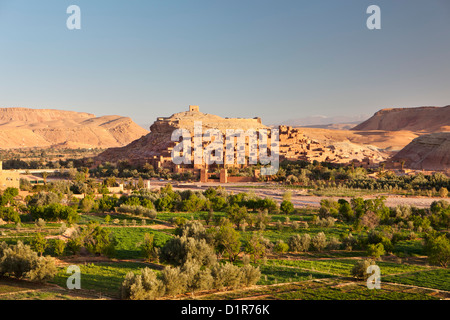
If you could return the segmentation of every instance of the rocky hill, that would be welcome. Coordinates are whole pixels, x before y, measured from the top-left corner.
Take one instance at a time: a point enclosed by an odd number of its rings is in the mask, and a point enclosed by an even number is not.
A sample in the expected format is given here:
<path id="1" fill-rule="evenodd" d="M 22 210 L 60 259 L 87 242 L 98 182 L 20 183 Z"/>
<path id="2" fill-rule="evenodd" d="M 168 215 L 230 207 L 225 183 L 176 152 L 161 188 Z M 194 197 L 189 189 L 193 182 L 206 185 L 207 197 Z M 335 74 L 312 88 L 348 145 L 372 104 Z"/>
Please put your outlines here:
<path id="1" fill-rule="evenodd" d="M 388 161 L 391 164 L 400 163 L 404 162 L 404 167 L 409 169 L 428 170 L 433 171 L 437 170 L 446 171 L 450 169 L 450 132 L 439 132 L 420 136 L 415 139 Z"/>
<path id="2" fill-rule="evenodd" d="M 123 146 L 147 134 L 149 132 L 136 124 L 130 118 L 118 116 L 105 116 L 97 117 L 92 114 L 79 112 L 45 109 L 15 108 L 0 108 L 0 148 L 6 149 L 23 148 L 31 148 L 35 147 L 42 148 L 52 147 L 71 148 L 106 148 Z"/>
<path id="3" fill-rule="evenodd" d="M 360 124 L 354 127 L 352 130 L 372 130 L 395 131 L 399 131 L 403 130 L 416 132 L 427 133 L 450 131 L 450 106 L 444 107 L 428 107 L 406 108 L 401 108 L 383 109 L 375 113 L 372 117 Z"/>
<path id="4" fill-rule="evenodd" d="M 196 110 L 176 113 L 169 117 L 160 117 L 150 126 L 150 133 L 124 147 L 118 148 L 111 148 L 100 154 L 96 159 L 98 161 L 108 161 L 115 162 L 121 160 L 128 160 L 132 162 L 139 162 L 146 161 L 154 157 L 170 157 L 170 149 L 176 144 L 170 140 L 173 131 L 180 128 L 189 130 L 192 134 L 194 131 L 194 121 L 201 121 L 203 130 L 210 129 L 219 129 L 224 135 L 227 129 L 241 129 L 245 130 L 252 129 L 269 128 L 261 123 L 260 119 L 223 118 L 219 116 L 204 113 Z"/>

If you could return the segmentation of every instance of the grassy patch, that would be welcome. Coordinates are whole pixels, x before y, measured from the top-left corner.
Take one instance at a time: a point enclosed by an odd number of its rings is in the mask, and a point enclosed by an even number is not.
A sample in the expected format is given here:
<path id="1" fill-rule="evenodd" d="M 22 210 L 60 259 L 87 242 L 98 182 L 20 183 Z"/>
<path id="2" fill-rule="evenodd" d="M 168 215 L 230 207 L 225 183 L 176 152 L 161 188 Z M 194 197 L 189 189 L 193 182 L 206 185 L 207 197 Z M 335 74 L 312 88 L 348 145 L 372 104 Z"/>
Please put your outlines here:
<path id="1" fill-rule="evenodd" d="M 143 242 L 145 233 L 154 234 L 154 242 L 157 247 L 162 247 L 172 236 L 164 233 L 147 228 L 139 227 L 108 227 L 107 229 L 111 231 L 114 235 L 118 243 L 116 247 L 115 257 L 121 259 L 129 259 L 142 258 L 140 246 Z"/>
<path id="2" fill-rule="evenodd" d="M 130 271 L 137 272 L 138 270 L 147 266 L 143 263 L 121 262 L 117 262 L 113 263 L 102 263 L 79 265 L 81 272 L 81 289 L 94 291 L 98 293 L 112 297 L 118 298 L 120 294 L 119 290 L 125 276 Z M 66 274 L 66 268 L 61 268 L 52 282 L 57 284 L 65 289 L 66 287 L 67 278 L 71 275 Z"/>
<path id="3" fill-rule="evenodd" d="M 330 274 L 345 276 L 351 276 L 351 271 L 356 261 L 352 259 L 338 259 L 334 260 L 268 260 L 267 264 L 271 265 L 286 266 L 290 266 L 308 270 L 324 272 Z M 427 269 L 428 267 L 416 265 L 400 264 L 389 262 L 377 262 L 377 264 L 380 268 L 382 276 L 391 274 L 411 272 Z"/>
<path id="4" fill-rule="evenodd" d="M 437 269 L 431 270 L 423 271 L 401 275 L 388 276 L 382 278 L 382 281 L 392 282 L 397 283 L 417 286 L 421 287 L 437 289 L 441 290 L 450 291 L 450 269 Z"/>
<path id="5" fill-rule="evenodd" d="M 292 282 L 296 282 L 315 279 L 327 278 L 334 277 L 331 275 L 321 273 L 313 272 L 306 271 L 300 268 L 282 266 L 266 265 L 260 266 L 261 273 L 261 277 L 257 285 L 264 285 L 280 283 Z"/>

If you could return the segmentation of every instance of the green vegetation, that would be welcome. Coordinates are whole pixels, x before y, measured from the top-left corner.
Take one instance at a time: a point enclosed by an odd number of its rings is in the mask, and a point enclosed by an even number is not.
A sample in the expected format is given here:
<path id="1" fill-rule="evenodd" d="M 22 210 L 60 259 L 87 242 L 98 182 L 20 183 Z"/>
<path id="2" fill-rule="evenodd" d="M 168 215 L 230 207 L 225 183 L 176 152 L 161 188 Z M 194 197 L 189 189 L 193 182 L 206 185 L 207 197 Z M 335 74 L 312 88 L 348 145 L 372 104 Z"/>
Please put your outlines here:
<path id="1" fill-rule="evenodd" d="M 284 192 L 281 204 L 269 197 L 260 197 L 251 191 L 231 194 L 221 187 L 197 191 L 177 191 L 169 184 L 159 190 L 144 190 L 141 172 L 122 163 L 119 167 L 108 165 L 92 170 L 82 167 L 68 171 L 70 181 L 47 182 L 37 188 L 23 185 L 31 193 L 24 198 L 12 187 L 0 193 L 0 218 L 7 223 L 0 225 L 0 241 L 4 241 L 4 253 L 0 254 L 0 273 L 10 277 L 23 278 L 35 281 L 52 281 L 64 287 L 68 275 L 60 268 L 55 279 L 51 280 L 56 271 L 51 256 L 63 260 L 92 259 L 92 264 L 81 264 L 84 289 L 112 297 L 128 299 L 156 299 L 192 294 L 202 296 L 204 290 L 220 290 L 231 291 L 253 285 L 268 286 L 291 283 L 299 284 L 284 292 L 267 289 L 273 297 L 287 299 L 427 299 L 431 297 L 427 292 L 404 292 L 398 287 L 402 284 L 448 291 L 447 268 L 450 261 L 449 221 L 450 205 L 445 200 L 434 201 L 429 208 L 420 209 L 405 205 L 392 208 L 386 206 L 384 197 L 378 194 L 370 199 L 360 198 L 361 194 L 384 190 L 399 192 L 409 190 L 424 192 L 433 187 L 447 197 L 448 177 L 436 175 L 412 181 L 383 172 L 375 179 L 366 177 L 368 172 L 360 168 L 335 168 L 320 164 L 286 164 L 274 180 L 287 183 L 286 188 L 307 188 L 316 192 L 361 192 L 351 199 L 321 199 L 320 208 L 294 208 L 291 191 Z M 371 292 L 357 281 L 367 278 L 368 258 L 375 260 L 381 271 L 382 281 L 396 283 Z M 109 195 L 108 189 L 129 176 L 140 182 L 126 186 L 127 194 Z M 72 298 L 55 292 L 23 294 L 23 299 L 56 298 Z M 316 287 L 310 290 L 308 286 L 316 281 L 343 283 L 352 278 L 358 285 Z M 146 171 L 150 176 L 163 174 L 147 166 Z M 306 288 L 304 292 L 298 289 L 302 285 Z M 390 187 L 395 180 L 398 186 Z"/>

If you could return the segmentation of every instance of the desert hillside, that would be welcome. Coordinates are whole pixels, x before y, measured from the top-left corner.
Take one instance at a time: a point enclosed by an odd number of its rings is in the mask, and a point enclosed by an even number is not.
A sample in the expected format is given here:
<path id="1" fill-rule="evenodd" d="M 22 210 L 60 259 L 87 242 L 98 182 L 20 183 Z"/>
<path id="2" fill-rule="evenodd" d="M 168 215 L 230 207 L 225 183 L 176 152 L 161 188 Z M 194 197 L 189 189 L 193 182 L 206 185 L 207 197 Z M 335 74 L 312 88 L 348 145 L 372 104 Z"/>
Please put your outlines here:
<path id="1" fill-rule="evenodd" d="M 447 171 L 450 167 L 450 132 L 441 132 L 421 136 L 415 139 L 393 157 L 389 162 L 392 163 L 399 163 L 404 162 L 404 167 L 406 168 L 420 170 L 428 170 L 432 171 L 439 170 Z"/>
<path id="2" fill-rule="evenodd" d="M 410 131 L 428 133 L 450 131 L 450 105 L 445 107 L 428 107 L 406 108 L 401 108 L 383 109 L 374 114 L 371 118 L 356 126 L 351 130 L 372 130 L 395 131 Z"/>
<path id="3" fill-rule="evenodd" d="M 147 134 L 149 132 L 136 124 L 129 117 L 115 116 L 105 116 L 97 117 L 92 114 L 79 112 L 44 109 L 14 108 L 0 108 L 0 145 L 3 149 L 26 148 L 31 148 L 36 147 L 40 148 L 53 147 L 76 148 L 106 148 L 123 146 Z"/>
<path id="4" fill-rule="evenodd" d="M 409 131 L 388 131 L 372 130 L 362 131 L 344 130 L 330 129 L 310 128 L 302 127 L 301 129 L 305 135 L 320 142 L 321 144 L 328 145 L 333 145 L 345 143 L 354 144 L 362 146 L 372 146 L 378 149 L 390 152 L 396 152 L 400 150 L 418 136 L 417 133 Z"/>

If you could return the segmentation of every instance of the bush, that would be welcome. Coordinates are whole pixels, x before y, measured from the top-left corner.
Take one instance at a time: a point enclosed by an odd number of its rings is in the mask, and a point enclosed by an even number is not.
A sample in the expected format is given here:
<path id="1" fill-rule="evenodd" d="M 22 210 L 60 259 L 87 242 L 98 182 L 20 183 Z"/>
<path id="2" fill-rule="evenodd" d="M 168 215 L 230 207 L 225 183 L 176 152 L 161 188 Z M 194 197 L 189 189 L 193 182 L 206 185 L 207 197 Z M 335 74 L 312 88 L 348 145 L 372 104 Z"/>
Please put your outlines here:
<path id="1" fill-rule="evenodd" d="M 241 284 L 246 287 L 248 286 L 255 285 L 259 280 L 261 276 L 261 273 L 259 267 L 254 267 L 248 264 L 246 264 L 240 269 L 241 275 Z"/>
<path id="2" fill-rule="evenodd" d="M 258 258 L 265 257 L 267 253 L 271 248 L 271 244 L 269 240 L 265 238 L 260 234 L 256 233 L 253 233 L 251 237 L 247 242 L 246 246 L 245 247 L 245 252 L 248 253 L 255 263 Z"/>
<path id="3" fill-rule="evenodd" d="M 287 200 L 285 200 L 281 203 L 280 208 L 281 212 L 283 212 L 285 214 L 290 214 L 294 209 L 294 207 L 291 201 Z"/>
<path id="4" fill-rule="evenodd" d="M 314 249 L 320 252 L 321 251 L 327 246 L 327 242 L 325 234 L 322 232 L 320 232 L 314 236 L 311 240 L 311 244 Z"/>
<path id="5" fill-rule="evenodd" d="M 208 244 L 205 239 L 196 239 L 191 237 L 181 236 L 183 237 L 178 236 L 168 241 L 161 250 L 161 259 L 176 266 L 182 265 L 191 260 L 198 263 L 203 266 L 209 266 L 214 264 L 217 259 L 213 247 Z"/>
<path id="6" fill-rule="evenodd" d="M 208 268 L 202 268 L 199 264 L 191 262 L 187 262 L 182 268 L 183 275 L 185 276 L 187 284 L 186 285 L 186 289 L 189 291 L 194 292 L 198 290 L 206 290 L 211 288 L 213 284 L 213 278 L 211 274 L 211 270 Z"/>
<path id="7" fill-rule="evenodd" d="M 57 269 L 54 260 L 54 258 L 50 257 L 40 257 L 37 261 L 35 265 L 28 273 L 30 280 L 31 281 L 43 283 L 54 278 L 57 273 Z"/>
<path id="8" fill-rule="evenodd" d="M 367 260 L 358 260 L 353 267 L 351 271 L 351 274 L 356 278 L 360 280 L 367 280 L 370 275 L 367 272 L 367 268 L 371 265 L 375 265 L 375 263 L 373 260 L 369 260 L 365 259 Z"/>
<path id="9" fill-rule="evenodd" d="M 288 251 L 289 247 L 288 243 L 287 245 L 283 240 L 278 240 L 273 248 L 274 252 L 280 253 L 284 253 Z"/>
<path id="10" fill-rule="evenodd" d="M 336 250 L 340 248 L 341 244 L 341 242 L 335 237 L 331 237 L 328 243 L 328 249 L 332 250 Z"/>
<path id="11" fill-rule="evenodd" d="M 29 277 L 31 281 L 37 281 L 42 282 L 53 278 L 56 273 L 56 268 L 53 258 L 43 257 L 38 257 L 38 254 L 32 250 L 30 246 L 24 244 L 20 241 L 15 245 L 7 245 L 4 241 L 0 246 L 0 275 L 15 276 L 13 277 L 20 278 Z"/>
<path id="12" fill-rule="evenodd" d="M 83 237 L 83 244 L 86 249 L 93 254 L 99 255 L 103 254 L 110 257 L 114 254 L 115 250 L 116 241 L 111 232 L 95 223 L 90 223 L 86 229 L 84 229 L 82 233 Z"/>
<path id="13" fill-rule="evenodd" d="M 213 277 L 214 281 L 213 287 L 217 289 L 230 288 L 236 288 L 240 286 L 241 280 L 241 274 L 238 267 L 228 262 L 224 264 L 218 264 L 214 265 L 211 269 L 211 273 Z"/>
<path id="14" fill-rule="evenodd" d="M 65 251 L 66 244 L 63 240 L 59 239 L 56 239 L 54 243 L 54 250 L 56 255 L 58 256 L 62 256 L 64 253 L 64 249 Z"/>
<path id="15" fill-rule="evenodd" d="M 163 284 L 161 280 L 157 279 L 156 273 L 152 270 L 148 268 L 141 269 L 141 274 L 136 275 L 132 272 L 127 273 L 123 282 L 120 290 L 122 299 L 141 300 L 151 300 L 159 297 L 164 294 L 164 288 Z"/>
<path id="16" fill-rule="evenodd" d="M 308 251 L 310 246 L 311 240 L 311 238 L 309 234 L 305 234 L 299 235 L 298 234 L 291 236 L 288 240 L 288 242 L 289 250 L 293 252 L 304 252 Z"/>
<path id="17" fill-rule="evenodd" d="M 176 229 L 175 233 L 180 236 L 191 237 L 198 239 L 207 239 L 207 233 L 205 228 L 201 222 L 196 220 L 191 220 L 193 221 L 186 221 L 186 223 L 182 224 Z"/>
<path id="18" fill-rule="evenodd" d="M 35 222 L 36 227 L 39 227 L 37 228 L 42 229 L 44 226 L 45 228 L 46 223 L 44 219 L 40 218 L 38 218 Z"/>
<path id="19" fill-rule="evenodd" d="M 350 251 L 356 247 L 357 245 L 357 239 L 350 233 L 345 237 L 343 238 L 342 243 L 343 246 L 345 250 L 349 250 Z"/>
<path id="20" fill-rule="evenodd" d="M 170 296 L 174 296 L 186 292 L 187 288 L 187 280 L 186 275 L 182 273 L 180 267 L 174 267 L 166 266 L 161 273 L 161 280 L 163 285 L 165 289 L 165 293 Z"/>
<path id="21" fill-rule="evenodd" d="M 430 235 L 432 236 L 427 236 L 426 240 L 425 249 L 428 254 L 429 262 L 434 265 L 439 265 L 443 267 L 447 267 L 450 262 L 450 242 L 448 238 L 444 235 L 436 236 Z"/>
<path id="22" fill-rule="evenodd" d="M 370 244 L 368 245 L 367 254 L 370 257 L 377 259 L 381 256 L 385 254 L 385 252 L 384 247 L 382 243 L 377 243 L 379 244 Z"/>

